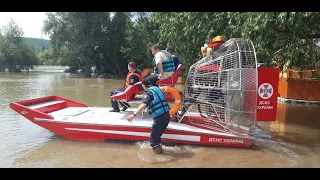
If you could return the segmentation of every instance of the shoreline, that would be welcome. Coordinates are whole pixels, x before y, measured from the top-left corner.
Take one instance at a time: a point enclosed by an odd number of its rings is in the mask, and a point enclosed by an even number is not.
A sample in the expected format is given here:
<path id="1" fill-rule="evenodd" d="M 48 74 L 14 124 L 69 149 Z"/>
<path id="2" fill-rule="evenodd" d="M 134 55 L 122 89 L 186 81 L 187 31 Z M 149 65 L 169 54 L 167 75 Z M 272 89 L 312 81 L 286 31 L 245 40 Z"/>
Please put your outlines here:
<path id="1" fill-rule="evenodd" d="M 278 98 L 278 102 L 280 102 L 290 104 L 298 104 L 313 105 L 320 105 L 320 101 L 314 101 L 304 100 L 290 99 L 279 97 Z"/>

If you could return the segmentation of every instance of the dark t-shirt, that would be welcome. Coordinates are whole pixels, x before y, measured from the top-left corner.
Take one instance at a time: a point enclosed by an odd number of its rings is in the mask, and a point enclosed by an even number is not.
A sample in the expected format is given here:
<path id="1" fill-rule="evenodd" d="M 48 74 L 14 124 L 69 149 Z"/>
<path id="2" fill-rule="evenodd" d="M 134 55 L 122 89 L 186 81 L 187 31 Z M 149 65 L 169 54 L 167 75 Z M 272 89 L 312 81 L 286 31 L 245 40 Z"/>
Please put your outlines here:
<path id="1" fill-rule="evenodd" d="M 173 58 L 175 66 L 176 71 L 177 69 L 179 64 L 181 64 L 181 61 L 179 57 L 178 56 L 174 56 Z"/>

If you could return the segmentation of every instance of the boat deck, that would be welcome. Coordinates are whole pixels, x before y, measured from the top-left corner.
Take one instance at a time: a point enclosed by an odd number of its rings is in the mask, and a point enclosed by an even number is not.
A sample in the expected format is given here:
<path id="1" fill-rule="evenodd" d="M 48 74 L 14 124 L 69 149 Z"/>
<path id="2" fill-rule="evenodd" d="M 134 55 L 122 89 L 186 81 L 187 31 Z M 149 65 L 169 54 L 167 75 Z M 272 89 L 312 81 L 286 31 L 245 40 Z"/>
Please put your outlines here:
<path id="1" fill-rule="evenodd" d="M 99 125 L 103 126 L 106 125 L 119 126 L 136 127 L 151 128 L 153 122 L 152 117 L 148 113 L 144 113 L 143 120 L 138 116 L 134 118 L 132 122 L 127 121 L 127 116 L 133 113 L 130 109 L 124 112 L 108 112 L 112 108 L 98 107 L 69 107 L 67 108 L 50 113 L 48 114 L 54 117 L 54 120 L 36 119 L 39 121 L 50 121 L 77 124 L 86 124 Z M 204 134 L 210 134 L 226 136 L 232 137 L 236 137 L 235 135 L 213 131 L 203 129 L 184 124 L 176 122 L 170 122 L 167 129 L 175 130 L 192 132 Z M 141 116 L 141 114 L 138 115 Z"/>

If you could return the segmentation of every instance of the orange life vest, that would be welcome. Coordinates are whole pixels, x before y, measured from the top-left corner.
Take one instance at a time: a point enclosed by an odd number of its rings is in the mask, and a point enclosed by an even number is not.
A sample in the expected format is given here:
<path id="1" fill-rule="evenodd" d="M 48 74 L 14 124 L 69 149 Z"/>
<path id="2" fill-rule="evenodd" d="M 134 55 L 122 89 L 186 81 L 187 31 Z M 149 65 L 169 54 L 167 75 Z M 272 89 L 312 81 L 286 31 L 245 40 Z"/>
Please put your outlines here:
<path id="1" fill-rule="evenodd" d="M 125 87 L 127 88 L 129 86 L 130 80 L 130 76 L 134 75 L 138 77 L 140 83 L 141 80 L 142 82 L 142 75 L 139 73 L 135 73 L 139 71 L 134 71 L 136 72 L 128 72 L 126 79 Z"/>

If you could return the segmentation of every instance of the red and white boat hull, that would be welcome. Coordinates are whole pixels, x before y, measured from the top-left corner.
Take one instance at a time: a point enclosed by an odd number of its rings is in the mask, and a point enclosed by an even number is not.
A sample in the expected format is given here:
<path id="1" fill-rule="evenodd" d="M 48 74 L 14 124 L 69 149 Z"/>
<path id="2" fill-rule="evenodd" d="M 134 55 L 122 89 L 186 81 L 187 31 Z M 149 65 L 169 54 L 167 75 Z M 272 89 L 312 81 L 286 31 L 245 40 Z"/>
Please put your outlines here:
<path id="1" fill-rule="evenodd" d="M 109 112 L 110 108 L 88 107 L 84 104 L 56 96 L 50 96 L 41 98 L 11 103 L 10 107 L 17 112 L 34 123 L 52 132 L 65 138 L 75 140 L 98 141 L 104 141 L 108 139 L 143 141 L 149 141 L 150 132 L 153 120 L 149 114 L 145 113 L 143 118 L 136 117 L 131 124 L 126 120 L 127 116 L 132 113 L 131 111 L 119 112 Z M 198 127 L 187 122 L 189 117 L 185 116 L 185 118 L 179 123 L 171 120 L 162 137 L 162 141 L 166 142 L 186 144 L 212 145 L 219 146 L 227 146 L 250 147 L 253 142 L 254 138 L 250 136 L 238 136 L 234 134 L 228 133 L 221 131 Z"/>

